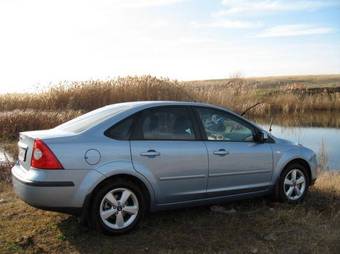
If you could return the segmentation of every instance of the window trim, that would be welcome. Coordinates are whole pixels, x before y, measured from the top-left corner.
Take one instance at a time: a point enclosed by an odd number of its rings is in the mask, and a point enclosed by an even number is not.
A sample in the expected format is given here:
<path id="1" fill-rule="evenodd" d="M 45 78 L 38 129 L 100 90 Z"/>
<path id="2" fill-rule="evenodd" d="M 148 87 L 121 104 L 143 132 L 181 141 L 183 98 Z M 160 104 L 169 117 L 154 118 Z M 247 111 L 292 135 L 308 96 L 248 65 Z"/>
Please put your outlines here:
<path id="1" fill-rule="evenodd" d="M 195 116 L 198 123 L 201 134 L 204 141 L 213 142 L 219 142 L 240 143 L 259 143 L 254 139 L 256 134 L 259 132 L 259 129 L 253 125 L 231 113 L 227 111 L 218 108 L 201 106 L 192 106 L 192 110 Z M 253 140 L 251 141 L 242 141 L 222 140 L 209 140 L 200 115 L 197 109 L 199 109 L 199 108 L 211 110 L 216 110 L 214 111 L 221 112 L 229 116 L 231 120 L 236 120 L 234 121 L 238 122 L 251 130 L 253 135 Z"/>
<path id="2" fill-rule="evenodd" d="M 191 110 L 190 111 L 190 106 L 184 105 L 165 105 L 163 106 L 157 106 L 145 109 L 138 112 L 134 123 L 134 127 L 132 135 L 130 135 L 130 140 L 133 141 L 187 141 L 191 142 L 194 141 L 201 141 L 201 134 L 197 125 L 197 122 Z M 142 115 L 149 111 L 153 111 L 161 109 L 168 109 L 168 108 L 172 109 L 179 108 L 184 109 L 188 115 L 189 119 L 192 123 L 194 134 L 194 139 L 146 139 L 141 135 L 142 129 Z"/>

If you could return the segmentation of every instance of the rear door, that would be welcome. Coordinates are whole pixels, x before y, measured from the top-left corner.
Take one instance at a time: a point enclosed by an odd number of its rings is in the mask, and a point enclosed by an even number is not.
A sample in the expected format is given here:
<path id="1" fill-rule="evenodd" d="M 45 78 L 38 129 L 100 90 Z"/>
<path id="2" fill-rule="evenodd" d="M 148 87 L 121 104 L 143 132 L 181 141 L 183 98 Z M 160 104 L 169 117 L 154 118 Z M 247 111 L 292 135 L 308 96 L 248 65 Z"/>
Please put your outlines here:
<path id="1" fill-rule="evenodd" d="M 190 108 L 183 106 L 178 107 L 172 106 L 165 106 L 145 110 L 140 113 L 131 142 L 131 152 L 133 164 L 135 169 L 147 177 L 152 183 L 155 189 L 158 203 L 168 203 L 186 201 L 192 200 L 204 197 L 206 190 L 208 167 L 208 160 L 207 151 L 203 141 L 198 140 L 198 127 L 194 125 L 193 116 Z"/>
<path id="2" fill-rule="evenodd" d="M 255 127 L 238 117 L 225 111 L 212 108 L 198 107 L 195 110 L 197 116 L 201 121 L 201 127 L 205 135 L 207 149 L 209 156 L 209 173 L 207 193 L 212 196 L 218 195 L 225 196 L 266 190 L 271 183 L 272 171 L 272 150 L 269 143 L 259 143 L 254 141 Z"/>

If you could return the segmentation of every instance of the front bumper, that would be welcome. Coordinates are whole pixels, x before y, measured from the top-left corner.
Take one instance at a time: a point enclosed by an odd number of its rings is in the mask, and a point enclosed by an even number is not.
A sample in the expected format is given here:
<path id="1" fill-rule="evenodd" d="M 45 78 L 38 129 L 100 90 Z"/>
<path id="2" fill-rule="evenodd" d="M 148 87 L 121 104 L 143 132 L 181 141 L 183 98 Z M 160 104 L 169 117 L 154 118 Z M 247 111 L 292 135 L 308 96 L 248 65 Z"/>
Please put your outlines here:
<path id="1" fill-rule="evenodd" d="M 313 151 L 313 155 L 310 158 L 308 162 L 310 167 L 311 173 L 311 177 L 310 181 L 311 180 L 310 184 L 313 185 L 314 185 L 315 182 L 317 178 L 318 174 L 318 165 L 316 155 Z"/>

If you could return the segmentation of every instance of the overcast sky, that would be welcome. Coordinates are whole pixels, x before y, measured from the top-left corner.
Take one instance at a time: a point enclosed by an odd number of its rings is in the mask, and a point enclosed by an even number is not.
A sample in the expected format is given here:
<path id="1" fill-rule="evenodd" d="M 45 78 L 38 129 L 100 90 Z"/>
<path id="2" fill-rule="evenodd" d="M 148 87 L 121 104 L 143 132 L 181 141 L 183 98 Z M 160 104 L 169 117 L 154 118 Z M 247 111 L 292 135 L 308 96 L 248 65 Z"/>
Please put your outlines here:
<path id="1" fill-rule="evenodd" d="M 197 79 L 224 78 L 238 71 L 245 76 L 340 73 L 340 0 L 120 0 L 55 0 L 0 0 L 0 92 L 21 91 L 31 91 L 35 86 L 66 80 L 106 79 L 119 76 L 148 74 L 182 80 Z"/>

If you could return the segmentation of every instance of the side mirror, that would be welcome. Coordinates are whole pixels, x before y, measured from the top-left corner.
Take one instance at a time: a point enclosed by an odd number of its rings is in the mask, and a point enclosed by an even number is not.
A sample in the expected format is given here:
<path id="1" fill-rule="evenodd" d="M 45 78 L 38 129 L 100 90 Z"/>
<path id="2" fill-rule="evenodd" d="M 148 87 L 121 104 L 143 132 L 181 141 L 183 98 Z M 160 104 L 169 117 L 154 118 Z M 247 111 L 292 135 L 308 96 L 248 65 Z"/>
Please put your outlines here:
<path id="1" fill-rule="evenodd" d="M 262 132 L 261 130 L 257 132 L 255 136 L 255 141 L 259 143 L 263 143 L 267 141 L 268 139 L 269 138 L 267 133 L 263 131 Z"/>

